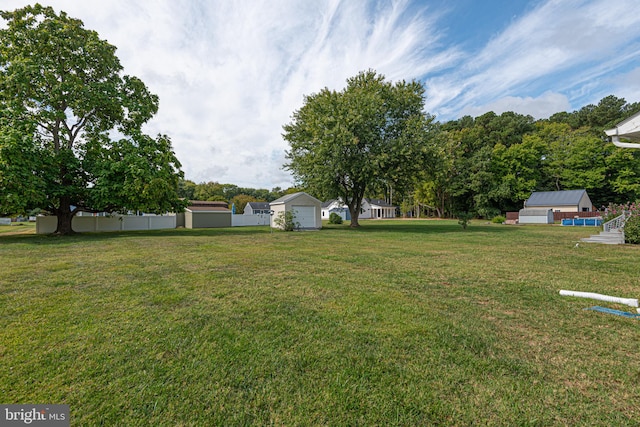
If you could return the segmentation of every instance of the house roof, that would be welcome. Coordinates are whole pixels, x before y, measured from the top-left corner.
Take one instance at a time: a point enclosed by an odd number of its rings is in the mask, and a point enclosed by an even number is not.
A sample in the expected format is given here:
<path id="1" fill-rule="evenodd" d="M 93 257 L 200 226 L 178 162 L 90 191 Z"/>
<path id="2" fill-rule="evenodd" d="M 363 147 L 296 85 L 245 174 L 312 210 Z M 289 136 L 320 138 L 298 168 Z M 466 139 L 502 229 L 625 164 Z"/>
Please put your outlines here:
<path id="1" fill-rule="evenodd" d="M 261 210 L 268 210 L 269 208 L 270 207 L 268 202 L 250 202 L 246 205 L 249 206 L 254 210 L 256 209 Z"/>
<path id="2" fill-rule="evenodd" d="M 640 141 L 640 112 L 639 112 L 619 123 L 618 123 L 614 129 L 606 130 L 605 133 L 609 136 L 618 136 L 622 137 L 627 138 L 633 141 Z"/>
<path id="3" fill-rule="evenodd" d="M 525 203 L 525 207 L 546 206 L 575 206 L 579 204 L 584 194 L 586 194 L 586 190 L 582 189 L 580 190 L 554 191 L 542 192 L 533 192 L 530 197 Z"/>
<path id="4" fill-rule="evenodd" d="M 375 205 L 381 207 L 395 207 L 395 206 L 388 203 L 384 200 L 378 199 L 364 199 L 371 205 Z"/>
<path id="5" fill-rule="evenodd" d="M 366 200 L 370 205 L 374 205 L 380 207 L 396 208 L 395 207 L 395 206 L 390 204 L 383 200 L 379 199 L 374 199 L 367 198 L 363 199 Z M 333 199 L 322 203 L 322 208 L 328 208 L 332 203 L 336 202 L 336 199 Z M 341 204 L 345 206 L 347 205 L 345 204 Z"/>

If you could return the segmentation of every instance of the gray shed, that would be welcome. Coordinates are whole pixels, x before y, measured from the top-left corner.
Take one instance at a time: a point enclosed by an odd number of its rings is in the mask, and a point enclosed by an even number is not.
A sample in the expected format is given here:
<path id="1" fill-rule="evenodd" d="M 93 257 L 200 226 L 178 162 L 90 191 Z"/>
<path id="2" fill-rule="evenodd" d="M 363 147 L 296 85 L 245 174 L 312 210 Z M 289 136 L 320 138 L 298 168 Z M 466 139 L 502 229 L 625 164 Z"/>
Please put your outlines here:
<path id="1" fill-rule="evenodd" d="M 232 212 L 228 208 L 227 202 L 207 201 L 191 201 L 184 214 L 185 228 L 223 228 L 232 226 Z"/>

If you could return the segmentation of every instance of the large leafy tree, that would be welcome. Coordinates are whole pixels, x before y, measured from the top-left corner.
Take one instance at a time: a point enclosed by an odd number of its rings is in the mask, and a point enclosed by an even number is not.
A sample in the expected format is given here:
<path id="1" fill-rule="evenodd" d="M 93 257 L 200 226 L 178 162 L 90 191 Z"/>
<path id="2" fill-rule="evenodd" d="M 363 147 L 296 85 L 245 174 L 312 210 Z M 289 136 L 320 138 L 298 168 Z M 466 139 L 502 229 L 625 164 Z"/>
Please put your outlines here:
<path id="1" fill-rule="evenodd" d="M 432 117 L 424 113 L 424 88 L 418 81 L 390 83 L 374 71 L 369 70 L 347 80 L 347 87 L 340 91 L 323 89 L 319 92 L 305 97 L 304 105 L 293 113 L 292 121 L 284 126 L 284 139 L 290 144 L 285 167 L 291 171 L 300 185 L 322 198 L 341 198 L 348 205 L 351 215 L 351 226 L 357 228 L 362 200 L 369 189 L 383 182 L 394 188 L 403 188 L 423 172 L 432 152 L 431 140 L 435 125 Z"/>
<path id="2" fill-rule="evenodd" d="M 163 135 L 153 138 L 143 133 L 141 128 L 158 110 L 158 98 L 137 78 L 123 74 L 121 65 L 115 54 L 116 48 L 63 12 L 56 14 L 53 8 L 37 5 L 0 13 L 7 26 L 0 31 L 0 193 L 0 211 L 17 212 L 39 207 L 58 216 L 57 234 L 72 233 L 71 220 L 78 211 L 111 211 L 144 210 L 150 212 L 163 212 L 182 208 L 183 203 L 178 196 L 178 183 L 182 173 L 168 137 Z"/>

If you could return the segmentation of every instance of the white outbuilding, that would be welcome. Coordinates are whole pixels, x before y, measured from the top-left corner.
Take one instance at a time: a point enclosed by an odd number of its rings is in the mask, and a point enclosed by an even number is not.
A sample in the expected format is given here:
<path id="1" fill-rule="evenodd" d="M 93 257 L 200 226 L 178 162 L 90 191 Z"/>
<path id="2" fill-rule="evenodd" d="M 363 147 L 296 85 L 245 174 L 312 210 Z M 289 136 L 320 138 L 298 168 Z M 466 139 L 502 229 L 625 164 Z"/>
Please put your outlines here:
<path id="1" fill-rule="evenodd" d="M 322 228 L 321 206 L 321 201 L 304 192 L 296 192 L 298 193 L 289 194 L 270 202 L 270 208 L 273 213 L 271 217 L 271 227 L 278 228 L 275 221 L 279 216 L 288 211 L 293 212 L 294 216 L 294 221 L 298 224 L 300 229 L 318 229 Z"/>
<path id="2" fill-rule="evenodd" d="M 527 208 L 519 210 L 519 217 L 518 222 L 521 224 L 554 224 L 554 217 L 552 209 L 525 209 Z"/>

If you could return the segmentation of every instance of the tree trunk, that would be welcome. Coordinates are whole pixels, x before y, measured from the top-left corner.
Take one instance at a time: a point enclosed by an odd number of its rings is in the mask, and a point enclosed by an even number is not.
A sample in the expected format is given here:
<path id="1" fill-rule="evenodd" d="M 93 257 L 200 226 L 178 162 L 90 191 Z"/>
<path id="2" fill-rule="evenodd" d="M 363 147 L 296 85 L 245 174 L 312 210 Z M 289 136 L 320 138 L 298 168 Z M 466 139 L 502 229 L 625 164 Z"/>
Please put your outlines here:
<path id="1" fill-rule="evenodd" d="M 356 228 L 360 226 L 358 220 L 360 212 L 360 206 L 349 206 L 349 208 L 351 216 L 351 220 L 350 227 L 352 228 Z"/>
<path id="2" fill-rule="evenodd" d="M 358 197 L 352 199 L 351 203 L 347 203 L 350 211 L 351 216 L 351 220 L 350 227 L 352 228 L 356 228 L 360 226 L 359 221 L 358 222 L 362 204 L 362 197 Z"/>
<path id="3" fill-rule="evenodd" d="M 62 198 L 60 206 L 55 212 L 57 219 L 57 228 L 54 234 L 61 235 L 68 235 L 76 233 L 72 228 L 72 220 L 76 212 L 71 210 L 71 207 L 69 201 Z"/>
<path id="4" fill-rule="evenodd" d="M 345 191 L 344 200 L 348 207 L 351 215 L 351 219 L 350 228 L 356 228 L 360 226 L 359 221 L 358 223 L 361 208 L 366 186 L 358 185 L 354 184 L 352 190 L 353 191 Z M 350 192 L 353 197 L 348 197 Z"/>

